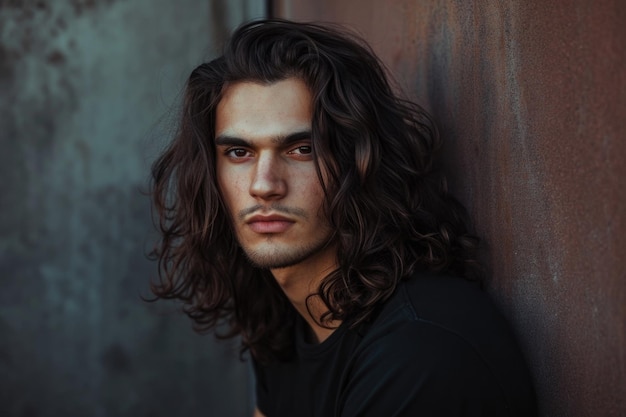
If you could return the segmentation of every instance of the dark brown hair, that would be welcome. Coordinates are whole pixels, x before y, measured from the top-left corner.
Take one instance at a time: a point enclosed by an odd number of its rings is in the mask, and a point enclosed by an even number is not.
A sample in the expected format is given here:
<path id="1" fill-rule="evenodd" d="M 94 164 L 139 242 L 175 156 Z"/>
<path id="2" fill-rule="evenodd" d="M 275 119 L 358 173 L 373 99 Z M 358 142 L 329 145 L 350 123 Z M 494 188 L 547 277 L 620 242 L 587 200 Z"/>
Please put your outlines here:
<path id="1" fill-rule="evenodd" d="M 159 263 L 159 280 L 151 285 L 156 297 L 183 300 L 187 314 L 193 319 L 198 330 L 221 329 L 220 337 L 241 335 L 243 344 L 258 360 L 268 360 L 290 354 L 291 335 L 296 313 L 269 272 L 255 267 L 249 262 L 236 241 L 215 177 L 215 111 L 225 87 L 230 83 L 243 80 L 270 83 L 296 76 L 306 83 L 313 95 L 312 140 L 319 175 L 322 169 L 327 173 L 323 182 L 326 214 L 335 231 L 339 266 L 322 281 L 318 294 L 330 310 L 320 320 L 348 320 L 355 324 L 368 319 L 375 308 L 391 295 L 399 281 L 409 277 L 417 269 L 441 271 L 472 277 L 477 268 L 472 254 L 478 240 L 468 233 L 463 207 L 447 193 L 444 181 L 433 172 L 433 153 L 439 144 L 437 132 L 428 115 L 417 105 L 400 98 L 392 91 L 382 65 L 364 41 L 353 35 L 335 27 L 275 20 L 263 20 L 245 24 L 235 31 L 220 57 L 195 69 L 187 82 L 179 130 L 173 142 L 152 167 L 154 207 L 162 237 L 152 253 Z"/>

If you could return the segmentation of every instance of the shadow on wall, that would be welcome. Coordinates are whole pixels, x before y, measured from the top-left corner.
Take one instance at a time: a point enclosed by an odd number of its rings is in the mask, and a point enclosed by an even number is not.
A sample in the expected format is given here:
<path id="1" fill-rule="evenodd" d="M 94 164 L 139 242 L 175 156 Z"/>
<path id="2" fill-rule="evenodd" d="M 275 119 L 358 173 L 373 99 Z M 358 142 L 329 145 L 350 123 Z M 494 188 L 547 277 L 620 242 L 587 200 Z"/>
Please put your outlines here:
<path id="1" fill-rule="evenodd" d="M 626 190 L 617 179 L 626 175 L 626 165 L 619 163 L 626 154 L 626 145 L 621 139 L 626 133 L 626 71 L 626 35 L 619 19 L 626 18 L 626 8 L 607 4 L 589 11 L 581 0 L 570 7 L 554 6 L 530 7 L 480 4 L 470 8 L 442 8 L 438 18 L 430 21 L 428 57 L 447 54 L 447 60 L 432 59 L 423 75 L 440 88 L 426 89 L 434 113 L 447 122 L 443 129 L 448 141 L 446 162 L 457 191 L 470 203 L 480 234 L 486 238 L 491 291 L 515 323 L 533 368 L 544 416 L 620 415 L 626 411 L 626 369 L 615 364 L 626 362 L 626 300 L 624 223 Z"/>

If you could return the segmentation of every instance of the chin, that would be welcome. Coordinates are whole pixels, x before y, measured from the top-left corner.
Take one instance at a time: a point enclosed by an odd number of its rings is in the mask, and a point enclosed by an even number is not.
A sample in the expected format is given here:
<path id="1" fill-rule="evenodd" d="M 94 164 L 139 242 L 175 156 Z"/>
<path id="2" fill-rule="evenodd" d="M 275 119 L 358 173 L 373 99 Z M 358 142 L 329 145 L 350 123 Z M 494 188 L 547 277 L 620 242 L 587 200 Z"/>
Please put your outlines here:
<path id="1" fill-rule="evenodd" d="M 315 242 L 308 245 L 287 245 L 284 247 L 263 248 L 255 249 L 243 247 L 245 253 L 251 263 L 257 267 L 264 269 L 279 269 L 291 267 L 299 264 L 316 255 L 326 247 L 326 241 L 322 242 Z"/>
<path id="2" fill-rule="evenodd" d="M 274 253 L 270 254 L 262 253 L 254 251 L 249 252 L 244 250 L 250 262 L 256 267 L 264 269 L 278 269 L 290 267 L 298 264 L 308 257 L 295 254 L 278 254 Z"/>

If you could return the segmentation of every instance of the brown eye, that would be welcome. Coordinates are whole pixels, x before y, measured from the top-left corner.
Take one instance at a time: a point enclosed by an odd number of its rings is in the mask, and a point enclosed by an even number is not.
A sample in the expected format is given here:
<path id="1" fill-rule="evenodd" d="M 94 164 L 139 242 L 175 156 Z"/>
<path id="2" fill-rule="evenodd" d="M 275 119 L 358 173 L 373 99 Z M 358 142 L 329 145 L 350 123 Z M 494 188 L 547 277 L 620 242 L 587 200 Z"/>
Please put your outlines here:
<path id="1" fill-rule="evenodd" d="M 312 153 L 312 147 L 308 145 L 303 145 L 292 149 L 289 153 L 295 155 L 311 155 Z"/>
<path id="2" fill-rule="evenodd" d="M 311 146 L 300 146 L 302 147 L 297 148 L 301 154 L 310 154 L 312 153 L 312 149 Z"/>
<path id="3" fill-rule="evenodd" d="M 242 148 L 231 148 L 226 151 L 226 155 L 231 157 L 238 158 L 243 158 L 247 156 L 248 156 L 248 152 L 244 149 Z"/>

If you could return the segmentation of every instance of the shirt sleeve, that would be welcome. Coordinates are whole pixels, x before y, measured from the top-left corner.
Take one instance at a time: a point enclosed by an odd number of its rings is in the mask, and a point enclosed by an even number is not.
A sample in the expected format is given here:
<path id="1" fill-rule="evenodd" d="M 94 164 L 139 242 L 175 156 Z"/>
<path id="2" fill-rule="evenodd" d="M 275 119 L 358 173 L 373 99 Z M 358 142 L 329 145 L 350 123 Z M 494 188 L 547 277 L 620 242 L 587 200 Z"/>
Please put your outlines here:
<path id="1" fill-rule="evenodd" d="M 507 403 L 494 375 L 471 344 L 455 333 L 432 323 L 418 320 L 403 325 L 369 343 L 357 357 L 346 381 L 346 389 L 338 404 L 337 416 L 346 417 L 387 416 L 391 417 L 416 416 L 467 417 L 508 416 Z"/>

